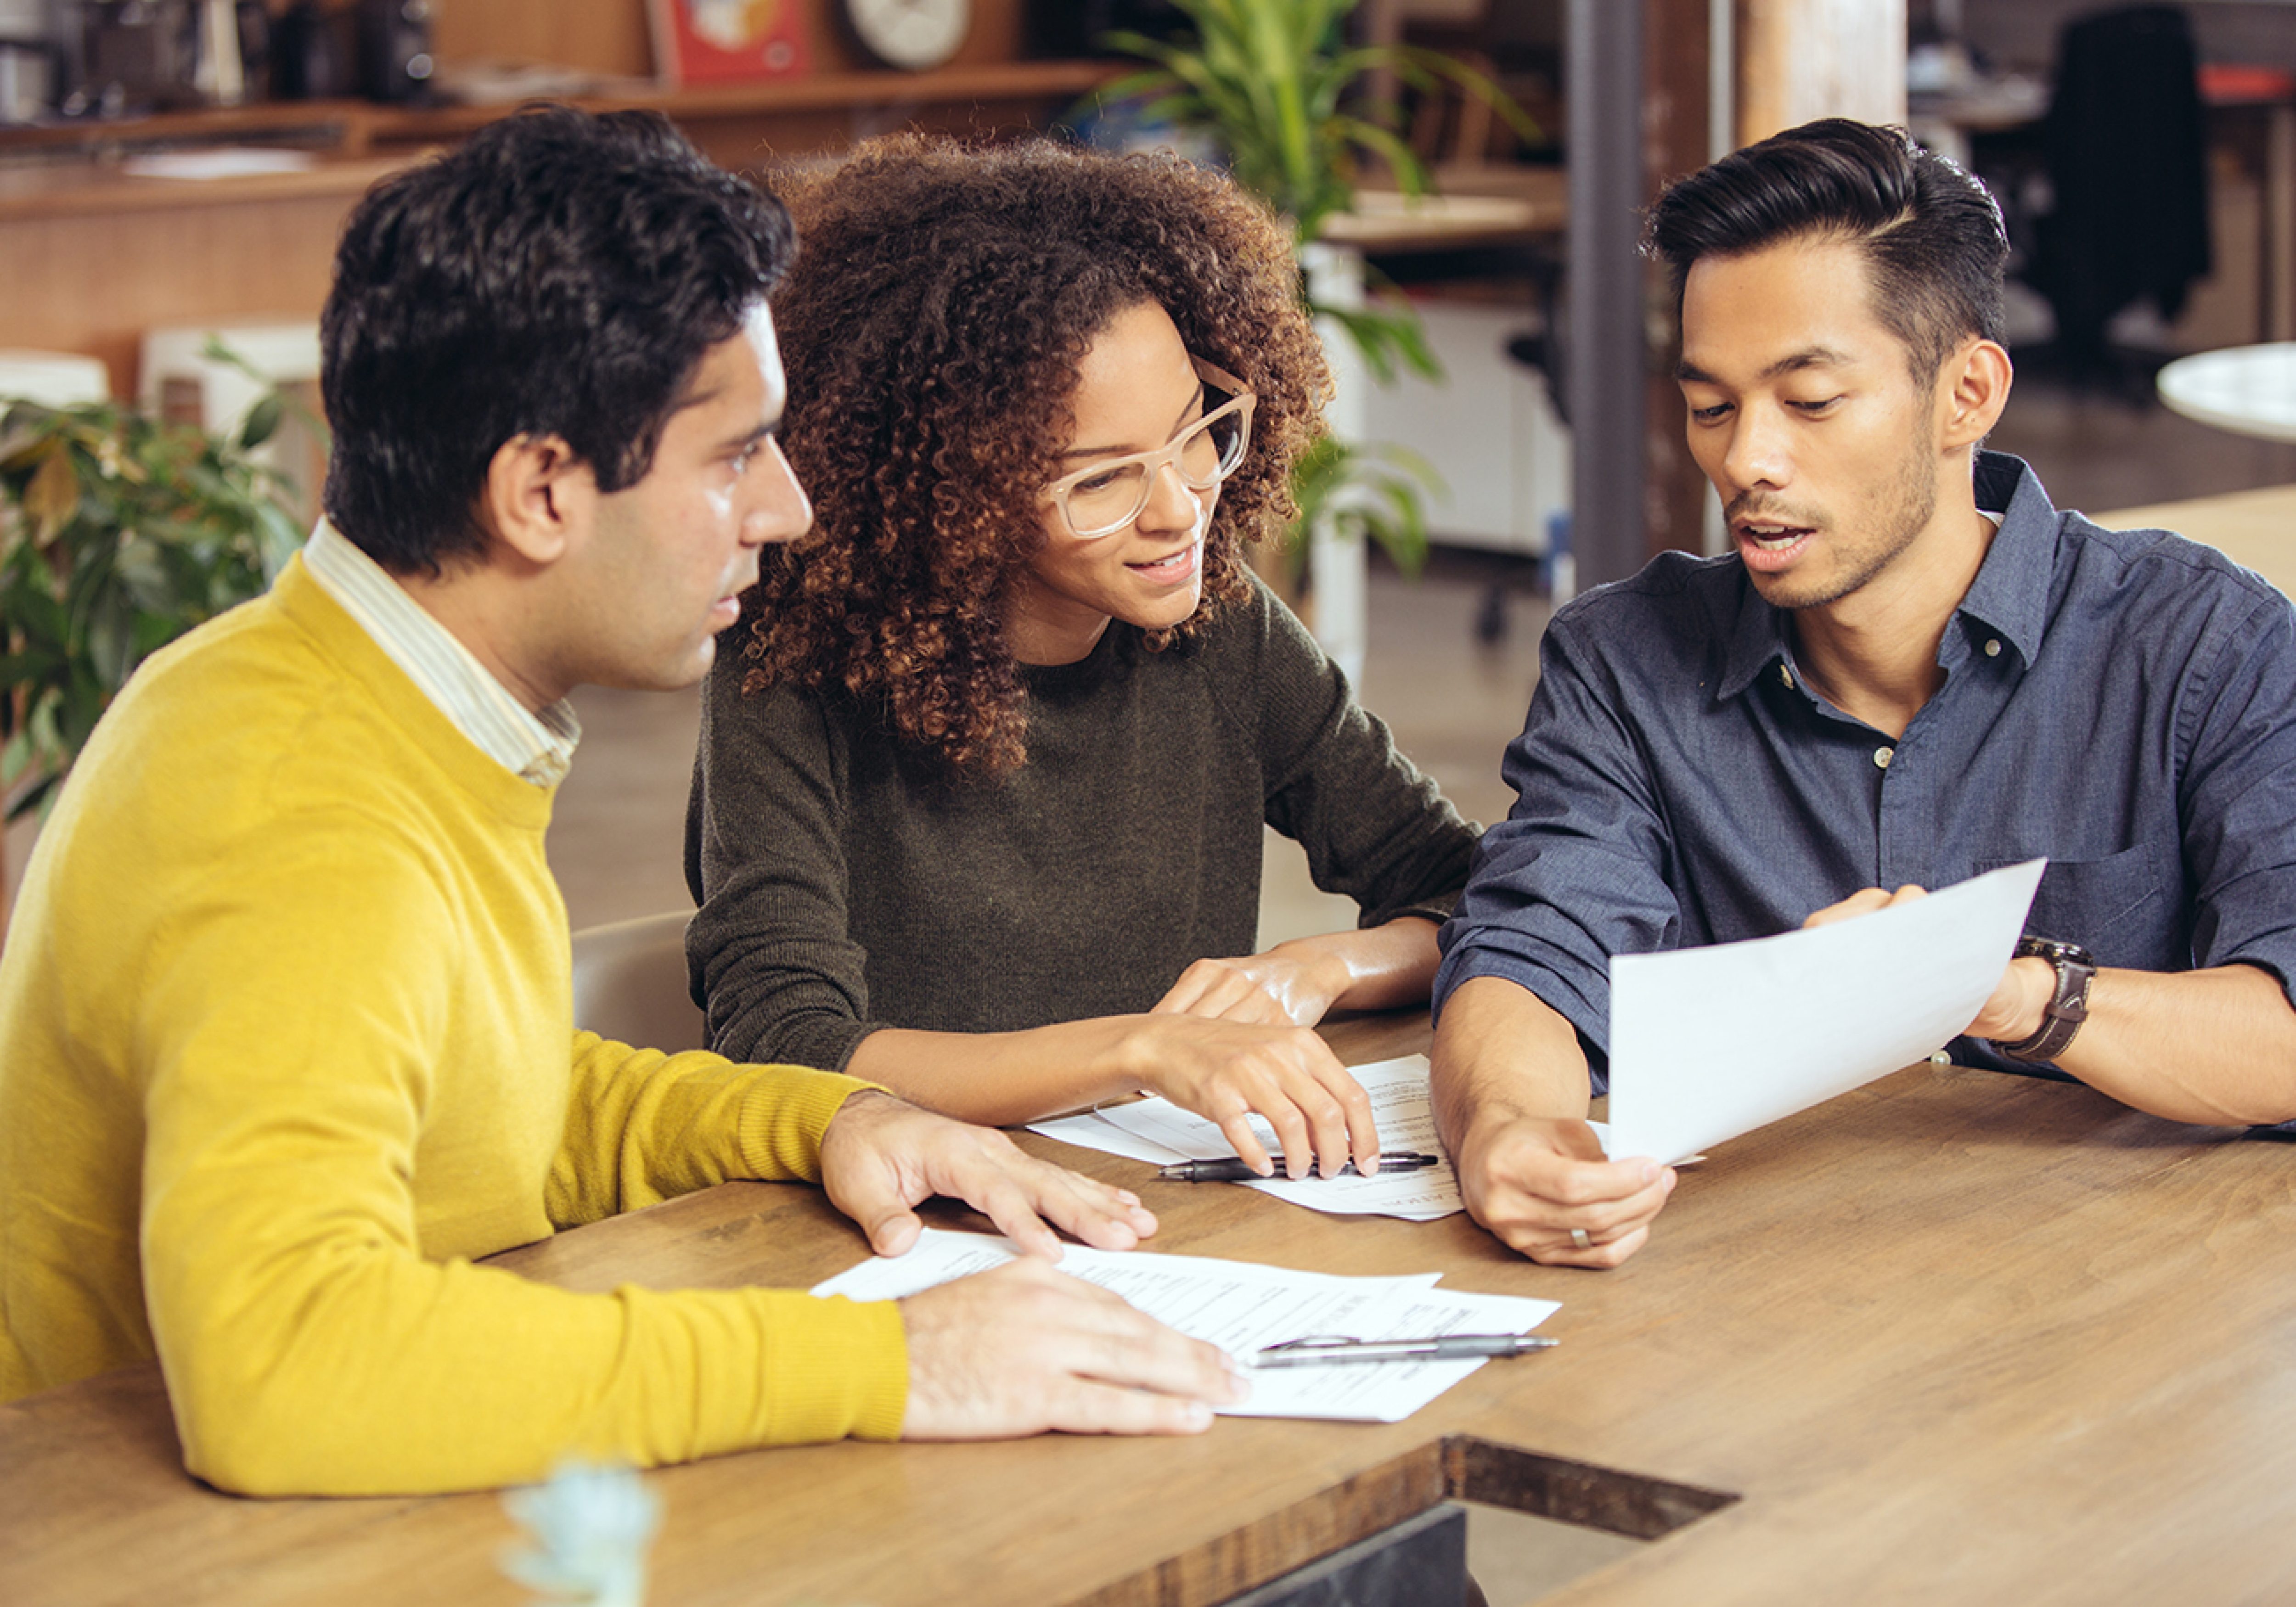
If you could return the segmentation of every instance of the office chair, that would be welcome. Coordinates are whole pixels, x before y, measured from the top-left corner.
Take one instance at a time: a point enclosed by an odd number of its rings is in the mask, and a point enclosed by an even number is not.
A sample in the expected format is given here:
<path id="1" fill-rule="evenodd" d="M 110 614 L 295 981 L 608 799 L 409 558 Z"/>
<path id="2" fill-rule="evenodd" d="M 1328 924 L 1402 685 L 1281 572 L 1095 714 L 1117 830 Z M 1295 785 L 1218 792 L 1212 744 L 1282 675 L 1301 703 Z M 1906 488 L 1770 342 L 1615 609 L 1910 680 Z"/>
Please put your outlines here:
<path id="1" fill-rule="evenodd" d="M 683 937 L 692 912 L 676 912 L 587 928 L 571 936 L 573 1012 L 576 1027 L 636 1046 L 676 1051 L 706 1047 L 706 1019 L 690 996 Z"/>
<path id="2" fill-rule="evenodd" d="M 2142 298 L 2152 297 L 2165 320 L 2179 314 L 2190 285 L 2210 272 L 2207 160 L 2195 45 L 2190 20 L 2179 6 L 2142 5 L 2078 18 L 2062 34 L 2054 92 L 2043 129 L 2053 206 L 2037 220 L 2037 258 L 2028 277 L 2054 307 L 2060 350 L 2073 379 L 2113 377 L 2104 331 L 2113 316 Z"/>

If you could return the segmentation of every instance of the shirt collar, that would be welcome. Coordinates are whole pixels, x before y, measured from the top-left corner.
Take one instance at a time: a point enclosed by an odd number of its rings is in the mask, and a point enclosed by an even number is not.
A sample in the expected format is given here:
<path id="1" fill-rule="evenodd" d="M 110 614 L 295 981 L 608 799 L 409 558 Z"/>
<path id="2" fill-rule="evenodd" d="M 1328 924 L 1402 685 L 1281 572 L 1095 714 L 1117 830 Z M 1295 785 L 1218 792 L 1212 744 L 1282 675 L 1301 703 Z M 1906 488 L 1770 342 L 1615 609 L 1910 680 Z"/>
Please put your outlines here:
<path id="1" fill-rule="evenodd" d="M 2029 665 L 2039 648 L 2054 570 L 2058 516 L 2036 475 L 2021 460 L 2005 454 L 1980 451 L 1974 465 L 1975 500 L 1980 510 L 2002 515 L 2002 522 L 1976 577 L 1956 612 L 1978 619 L 2007 640 Z M 1741 569 L 1738 576 L 1739 606 L 1717 684 L 1718 699 L 1735 698 L 1767 667 L 1792 661 L 1785 612 L 1765 603 Z"/>
<path id="2" fill-rule="evenodd" d="M 2036 475 L 2023 461 L 2005 454 L 1979 452 L 1975 473 L 1976 503 L 1980 510 L 2001 514 L 2001 526 L 1957 611 L 1979 621 L 2004 637 L 2029 666 L 2039 650 L 2054 572 L 2059 516 Z"/>
<path id="3" fill-rule="evenodd" d="M 554 787 L 565 777 L 582 731 L 570 705 L 562 699 L 537 713 L 529 709 L 458 639 L 416 602 L 380 564 L 322 517 L 303 551 L 304 565 L 317 584 L 334 599 L 469 741 L 514 774 L 537 786 Z"/>

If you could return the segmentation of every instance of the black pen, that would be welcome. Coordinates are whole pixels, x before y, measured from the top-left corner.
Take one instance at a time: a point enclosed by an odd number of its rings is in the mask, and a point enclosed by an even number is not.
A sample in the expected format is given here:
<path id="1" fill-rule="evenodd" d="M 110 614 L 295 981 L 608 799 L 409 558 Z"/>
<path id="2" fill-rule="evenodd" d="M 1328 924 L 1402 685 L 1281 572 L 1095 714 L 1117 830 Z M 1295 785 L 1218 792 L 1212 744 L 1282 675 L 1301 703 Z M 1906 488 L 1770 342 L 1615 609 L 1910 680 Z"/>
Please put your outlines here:
<path id="1" fill-rule="evenodd" d="M 1284 1157 L 1278 1155 L 1269 1158 L 1275 1170 L 1273 1177 L 1264 1177 L 1240 1158 L 1199 1160 L 1163 1167 L 1157 1173 L 1159 1180 L 1187 1182 L 1242 1181 L 1270 1181 L 1282 1179 Z M 1380 1158 L 1382 1171 L 1412 1171 L 1442 1165 L 1442 1156 L 1416 1152 L 1383 1153 Z M 1359 1176 L 1353 1160 L 1344 1163 L 1337 1176 Z"/>
<path id="2" fill-rule="evenodd" d="M 1559 1341 L 1537 1336 L 1458 1334 L 1414 1339 L 1365 1341 L 1333 1338 L 1307 1338 L 1262 1349 L 1251 1357 L 1250 1365 L 1265 1367 L 1319 1364 L 1509 1357 L 1553 1347 Z"/>

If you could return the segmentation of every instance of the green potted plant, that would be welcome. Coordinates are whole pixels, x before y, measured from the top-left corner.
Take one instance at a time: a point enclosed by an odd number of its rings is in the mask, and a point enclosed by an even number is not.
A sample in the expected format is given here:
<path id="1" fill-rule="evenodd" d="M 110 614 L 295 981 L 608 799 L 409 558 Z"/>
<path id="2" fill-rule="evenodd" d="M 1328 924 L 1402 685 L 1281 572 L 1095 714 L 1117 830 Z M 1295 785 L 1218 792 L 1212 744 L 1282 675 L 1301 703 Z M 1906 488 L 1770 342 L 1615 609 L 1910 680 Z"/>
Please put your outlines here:
<path id="1" fill-rule="evenodd" d="M 45 808 L 104 709 L 145 656 L 194 626 L 263 591 L 302 540 L 282 475 L 250 456 L 277 428 L 287 403 L 275 391 L 258 402 L 232 438 L 163 422 L 112 401 L 53 408 L 26 400 L 0 400 L 0 792 L 8 821 Z"/>
<path id="2" fill-rule="evenodd" d="M 1382 167 L 1406 196 L 1428 196 L 1434 187 L 1426 166 L 1388 122 L 1390 109 L 1364 106 L 1368 80 L 1382 73 L 1430 94 L 1447 84 L 1487 102 L 1527 140 L 1538 136 L 1528 116 L 1489 78 L 1440 52 L 1401 45 L 1349 46 L 1343 25 L 1359 0 L 1173 0 L 1194 26 L 1194 38 L 1167 42 L 1128 32 L 1109 35 L 1107 43 L 1152 65 L 1109 86 L 1108 95 L 1144 97 L 1145 116 L 1209 136 L 1238 181 L 1264 197 L 1291 223 L 1304 258 L 1311 259 L 1332 216 L 1349 209 L 1366 171 Z M 1340 530 L 1368 534 L 1408 570 L 1423 560 L 1426 545 L 1425 493 L 1440 488 L 1431 468 L 1411 455 L 1331 439 L 1302 464 L 1295 480 L 1307 530 L 1328 512 Z M 1406 369 L 1433 379 L 1440 374 L 1416 314 L 1399 298 L 1362 306 L 1355 297 L 1315 294 L 1303 267 L 1303 292 L 1313 313 L 1345 331 L 1372 379 L 1384 382 Z"/>

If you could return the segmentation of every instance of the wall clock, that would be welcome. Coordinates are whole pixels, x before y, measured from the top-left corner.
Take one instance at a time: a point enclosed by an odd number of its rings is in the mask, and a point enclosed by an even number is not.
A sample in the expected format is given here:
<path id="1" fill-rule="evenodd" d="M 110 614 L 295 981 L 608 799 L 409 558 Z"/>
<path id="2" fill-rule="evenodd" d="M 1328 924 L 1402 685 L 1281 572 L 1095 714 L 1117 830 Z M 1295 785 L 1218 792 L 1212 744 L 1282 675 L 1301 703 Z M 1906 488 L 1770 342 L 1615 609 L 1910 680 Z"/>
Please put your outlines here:
<path id="1" fill-rule="evenodd" d="M 865 51 L 887 65 L 906 70 L 924 70 L 946 64 L 963 45 L 971 26 L 972 0 L 841 0 L 846 23 Z"/>

